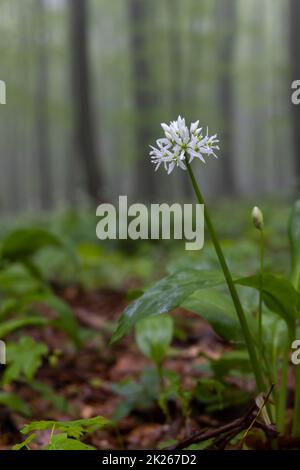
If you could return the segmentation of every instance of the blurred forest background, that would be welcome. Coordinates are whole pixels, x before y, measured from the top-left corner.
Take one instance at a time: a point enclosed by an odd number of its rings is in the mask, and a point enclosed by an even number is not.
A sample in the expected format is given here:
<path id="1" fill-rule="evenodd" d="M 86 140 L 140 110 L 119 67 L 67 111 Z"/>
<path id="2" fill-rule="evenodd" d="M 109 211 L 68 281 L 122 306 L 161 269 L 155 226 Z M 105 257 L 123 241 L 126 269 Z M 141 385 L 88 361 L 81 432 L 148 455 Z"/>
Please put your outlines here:
<path id="1" fill-rule="evenodd" d="M 300 78 L 300 52 L 298 30 L 300 18 L 300 0 L 0 0 L 0 78 L 7 84 L 7 105 L 0 105 L 0 213 L 16 213 L 54 209 L 107 199 L 115 200 L 119 194 L 127 194 L 135 201 L 175 200 L 192 198 L 187 178 L 181 171 L 167 177 L 162 170 L 155 174 L 148 155 L 148 145 L 161 135 L 160 123 L 174 119 L 181 113 L 188 121 L 199 119 L 203 126 L 208 125 L 211 134 L 218 133 L 221 141 L 220 160 L 212 159 L 207 167 L 195 165 L 205 191 L 213 198 L 270 194 L 280 198 L 296 192 L 300 175 L 299 107 L 291 106 L 291 81 Z"/>

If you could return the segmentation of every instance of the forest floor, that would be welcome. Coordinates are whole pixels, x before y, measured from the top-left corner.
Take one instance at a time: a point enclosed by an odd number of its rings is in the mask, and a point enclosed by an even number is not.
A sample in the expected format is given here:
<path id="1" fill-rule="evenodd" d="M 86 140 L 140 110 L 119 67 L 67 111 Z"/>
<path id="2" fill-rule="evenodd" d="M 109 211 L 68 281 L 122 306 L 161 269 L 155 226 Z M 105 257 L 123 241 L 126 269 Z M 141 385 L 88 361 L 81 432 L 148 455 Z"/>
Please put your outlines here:
<path id="1" fill-rule="evenodd" d="M 32 420 L 52 419 L 58 420 L 90 418 L 98 415 L 111 418 L 116 408 L 123 399 L 114 390 L 113 384 L 119 383 L 129 378 L 138 379 L 141 373 L 151 366 L 151 362 L 140 353 L 132 336 L 127 336 L 111 348 L 109 345 L 112 327 L 126 305 L 125 292 L 107 289 L 85 292 L 80 287 L 71 286 L 57 289 L 60 296 L 72 307 L 81 327 L 96 329 L 99 333 L 85 342 L 79 352 L 71 347 L 64 334 L 49 327 L 42 329 L 30 328 L 29 333 L 35 340 L 45 342 L 52 354 L 52 360 L 45 360 L 35 379 L 50 386 L 54 391 L 56 397 L 62 397 L 68 405 L 68 410 L 64 412 L 58 410 L 48 401 L 27 385 L 13 384 L 9 386 L 9 391 L 15 392 L 30 405 L 33 411 Z M 248 402 L 209 414 L 199 403 L 192 403 L 190 415 L 184 417 L 180 409 L 175 402 L 170 404 L 170 420 L 166 419 L 159 406 L 155 404 L 145 409 L 137 404 L 130 414 L 119 421 L 116 427 L 106 430 L 98 430 L 89 437 L 87 442 L 100 450 L 115 449 L 150 449 L 165 448 L 174 442 L 180 442 L 200 431 L 211 432 L 244 416 L 253 392 L 253 383 L 236 378 L 231 378 L 231 386 L 246 391 L 249 395 Z M 197 315 L 178 308 L 174 313 L 182 327 L 180 339 L 174 339 L 172 345 L 174 354 L 166 360 L 164 367 L 179 374 L 185 389 L 192 389 L 195 380 L 204 375 L 202 369 L 208 358 L 216 359 L 231 348 L 216 335 L 207 322 Z M 19 430 L 27 421 L 19 415 L 7 409 L 1 409 L 1 422 L 0 449 L 9 449 L 14 444 L 24 439 Z M 271 444 L 258 433 L 257 437 L 250 435 L 248 439 L 252 446 L 261 449 L 268 449 Z M 50 431 L 44 431 L 30 448 L 39 448 L 47 443 Z M 300 442 L 285 441 L 280 444 L 286 448 L 300 448 Z M 42 306 L 40 306 L 46 316 L 50 313 Z M 224 442 L 220 439 L 219 448 L 224 447 Z"/>
<path id="2" fill-rule="evenodd" d="M 114 410 L 120 399 L 112 390 L 111 383 L 119 382 L 129 377 L 137 378 L 141 372 L 152 364 L 138 350 L 131 336 L 127 336 L 114 347 L 108 346 L 111 334 L 108 325 L 115 323 L 125 306 L 125 292 L 105 290 L 97 292 L 82 292 L 80 288 L 74 286 L 61 290 L 60 295 L 71 305 L 80 324 L 84 327 L 96 329 L 102 333 L 88 342 L 77 353 L 70 345 L 63 333 L 49 327 L 42 330 L 32 328 L 29 332 L 34 339 L 46 343 L 50 350 L 58 354 L 58 364 L 54 367 L 48 361 L 44 362 L 37 375 L 37 379 L 51 386 L 55 393 L 64 397 L 69 405 L 70 414 L 63 415 L 42 399 L 39 394 L 25 386 L 14 385 L 14 391 L 28 403 L 34 411 L 33 419 L 53 419 L 57 420 L 87 418 L 100 415 L 111 419 Z M 199 428 L 197 421 L 189 419 L 182 428 L 182 419 L 179 412 L 173 423 L 168 425 L 159 407 L 138 412 L 121 420 L 118 425 L 118 432 L 99 431 L 93 434 L 90 442 L 99 449 L 117 449 L 156 448 L 162 442 L 183 437 Z M 177 357 L 168 360 L 165 366 L 181 375 L 188 382 L 193 375 L 198 377 L 192 366 L 204 361 L 198 357 L 200 352 L 216 357 L 220 355 L 224 347 L 207 322 L 192 313 L 184 312 L 185 316 L 193 319 L 193 325 L 187 333 L 185 340 L 180 346 L 182 349 Z M 0 438 L 0 448 L 6 448 L 23 439 L 18 431 L 23 423 L 19 415 L 9 412 L 6 422 L 2 420 L 2 430 Z M 196 418 L 200 424 L 202 419 L 206 424 L 216 424 L 206 416 L 201 414 Z M 44 437 L 47 442 L 48 437 L 46 432 Z M 38 447 L 43 442 L 37 442 Z"/>
<path id="3" fill-rule="evenodd" d="M 276 430 L 263 419 L 259 409 L 251 367 L 242 336 L 235 336 L 235 316 L 232 322 L 225 289 L 225 307 L 218 310 L 219 304 L 212 302 L 210 320 L 214 330 L 204 318 L 203 305 L 196 314 L 180 308 L 172 311 L 172 341 L 167 347 L 160 372 L 138 342 L 138 335 L 133 332 L 111 346 L 110 341 L 121 314 L 129 303 L 165 274 L 191 268 L 219 270 L 212 245 L 208 240 L 202 253 L 186 252 L 179 244 L 100 244 L 94 238 L 95 214 L 70 212 L 44 221 L 42 225 L 44 231 L 51 225 L 51 232 L 40 232 L 40 224 L 24 232 L 15 229 L 2 234 L 2 249 L 6 246 L 6 258 L 0 271 L 1 326 L 8 350 L 18 351 L 14 355 L 7 354 L 7 370 L 22 368 L 11 380 L 1 382 L 0 429 L 0 449 L 10 449 L 26 437 L 20 432 L 25 424 L 43 420 L 70 421 L 101 416 L 111 420 L 111 424 L 83 436 L 84 442 L 102 450 L 183 448 L 196 449 L 274 449 L 300 449 L 300 441 L 277 437 Z M 237 205 L 232 218 L 232 205 L 222 206 L 216 216 L 227 257 L 234 273 L 245 276 L 258 272 L 258 238 L 248 220 L 249 206 Z M 266 235 L 266 265 L 276 273 L 289 273 L 290 258 L 286 229 L 290 208 L 284 204 L 281 210 L 266 209 L 268 224 Z M 65 333 L 63 315 L 55 305 L 56 312 L 40 300 L 41 291 L 49 300 L 49 292 L 76 318 L 74 335 Z M 34 348 L 47 350 L 37 358 L 32 377 L 21 370 L 26 361 L 19 360 L 20 343 L 26 338 L 32 353 L 29 361 L 36 361 Z M 286 436 L 290 436 L 295 391 L 294 370 L 289 367 L 287 394 Z M 240 291 L 250 320 L 257 316 L 257 298 L 255 290 Z M 40 431 L 28 447 L 34 449 L 46 448 L 50 441 L 51 429 Z M 30 247 L 31 259 L 42 276 L 37 280 L 32 272 L 22 265 L 22 247 L 27 257 Z M 31 320 L 32 315 L 42 321 L 42 327 L 26 323 L 18 327 L 18 321 Z M 275 313 L 268 311 L 266 320 L 279 321 Z M 52 246 L 54 232 L 64 243 Z M 277 345 L 278 336 L 265 344 Z M 79 336 L 81 341 L 78 350 L 74 344 Z M 278 365 L 280 385 L 281 361 L 278 357 Z M 218 293 L 217 299 L 223 299 L 223 290 Z M 28 248 L 28 236 L 33 242 Z"/>

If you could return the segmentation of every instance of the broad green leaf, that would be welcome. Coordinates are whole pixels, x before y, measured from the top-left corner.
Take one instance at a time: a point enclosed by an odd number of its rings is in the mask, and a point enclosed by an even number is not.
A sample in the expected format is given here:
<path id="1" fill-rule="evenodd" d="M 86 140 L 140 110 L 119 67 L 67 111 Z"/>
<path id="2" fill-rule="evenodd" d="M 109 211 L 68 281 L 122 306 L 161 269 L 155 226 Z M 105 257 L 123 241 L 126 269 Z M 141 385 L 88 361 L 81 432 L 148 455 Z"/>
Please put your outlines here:
<path id="1" fill-rule="evenodd" d="M 29 406 L 29 405 L 16 395 L 17 394 L 6 392 L 0 392 L 0 404 L 6 406 L 12 410 L 17 412 L 25 416 L 29 417 L 31 414 L 31 410 Z"/>
<path id="2" fill-rule="evenodd" d="M 83 419 L 71 421 L 55 421 L 51 420 L 47 421 L 34 421 L 24 426 L 21 430 L 21 434 L 27 434 L 33 431 L 38 431 L 50 429 L 54 429 L 67 434 L 68 437 L 72 437 L 76 439 L 80 438 L 84 435 L 88 433 L 93 432 L 98 429 L 102 428 L 111 424 L 111 421 L 101 416 L 98 416 L 93 418 L 87 419 Z"/>
<path id="3" fill-rule="evenodd" d="M 61 242 L 58 237 L 46 230 L 41 228 L 19 228 L 21 229 L 16 229 L 9 233 L 4 239 L 2 243 L 2 258 L 13 262 L 25 259 L 35 254 L 36 252 L 45 247 L 50 246 L 61 247 Z"/>
<path id="4" fill-rule="evenodd" d="M 268 308 L 278 314 L 288 323 L 293 323 L 299 314 L 300 298 L 300 294 L 295 289 L 289 280 L 283 277 L 267 273 L 263 275 L 262 283 L 263 287 L 263 299 Z M 237 284 L 253 288 L 260 291 L 260 275 L 254 275 L 252 276 L 236 280 Z"/>
<path id="5" fill-rule="evenodd" d="M 172 339 L 173 333 L 173 320 L 170 316 L 162 315 L 163 316 L 149 317 L 139 321 L 136 326 L 136 341 L 141 351 L 158 365 L 160 364 L 166 355 Z"/>
<path id="6" fill-rule="evenodd" d="M 30 316 L 27 317 L 14 319 L 5 321 L 0 324 L 0 338 L 2 339 L 7 335 L 18 329 L 23 328 L 27 326 L 44 326 L 48 324 L 48 320 L 45 319 L 41 317 L 35 316 L 28 317 Z"/>
<path id="7" fill-rule="evenodd" d="M 23 377 L 28 381 L 32 380 L 37 370 L 40 366 L 42 361 L 42 357 L 47 354 L 48 350 L 47 346 L 42 343 L 35 342 L 31 337 L 24 336 L 16 343 L 9 344 L 7 348 L 7 362 L 8 364 L 4 372 L 3 381 L 4 384 L 8 384 L 14 380 L 22 379 Z"/>
<path id="8" fill-rule="evenodd" d="M 294 287 L 300 292 L 300 199 L 295 202 L 291 215 L 289 223 L 289 234 L 291 255 L 292 271 L 291 276 Z"/>
<path id="9" fill-rule="evenodd" d="M 93 446 L 85 444 L 78 440 L 73 438 L 69 438 L 67 433 L 64 433 L 60 434 L 54 434 L 49 445 L 45 447 L 45 450 L 97 450 Z"/>
<path id="10" fill-rule="evenodd" d="M 145 318 L 162 314 L 167 313 L 181 305 L 185 299 L 198 290 L 214 286 L 224 282 L 224 278 L 221 272 L 203 270 L 187 269 L 172 274 L 157 282 L 154 286 L 149 289 L 140 297 L 128 306 L 120 317 L 117 328 L 112 337 L 111 343 L 114 343 L 130 330 L 137 322 Z"/>
<path id="11" fill-rule="evenodd" d="M 28 294 L 31 292 L 35 292 L 41 287 L 41 283 L 37 279 L 32 277 L 28 271 L 21 265 L 11 265 L 0 271 L 0 291 L 6 295 L 13 298 Z"/>
<path id="12" fill-rule="evenodd" d="M 232 342 L 243 342 L 243 337 L 238 319 L 231 299 L 225 294 L 216 289 L 204 289 L 194 293 L 182 303 L 182 307 L 199 315 L 209 322 L 209 323 L 218 335 L 222 337 L 227 341 Z"/>

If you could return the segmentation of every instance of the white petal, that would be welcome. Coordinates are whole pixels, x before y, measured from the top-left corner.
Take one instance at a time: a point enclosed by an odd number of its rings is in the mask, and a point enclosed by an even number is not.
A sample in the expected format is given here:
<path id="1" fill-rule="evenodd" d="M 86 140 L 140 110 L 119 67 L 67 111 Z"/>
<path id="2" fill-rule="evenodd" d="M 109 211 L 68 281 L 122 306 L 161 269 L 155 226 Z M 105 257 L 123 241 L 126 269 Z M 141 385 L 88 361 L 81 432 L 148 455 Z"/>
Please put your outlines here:
<path id="1" fill-rule="evenodd" d="M 184 161 L 179 160 L 178 163 L 180 168 L 184 170 L 186 170 L 186 167 L 184 163 L 182 162 Z"/>
<path id="2" fill-rule="evenodd" d="M 168 173 L 168 175 L 172 172 L 175 166 L 175 162 L 174 161 L 170 163 L 167 173 Z"/>
<path id="3" fill-rule="evenodd" d="M 162 129 L 166 132 L 169 132 L 170 131 L 170 127 L 165 123 L 161 123 L 161 125 Z"/>
<path id="4" fill-rule="evenodd" d="M 191 123 L 190 130 L 191 133 L 194 133 L 197 129 L 199 124 L 199 120 L 198 120 L 193 123 Z"/>

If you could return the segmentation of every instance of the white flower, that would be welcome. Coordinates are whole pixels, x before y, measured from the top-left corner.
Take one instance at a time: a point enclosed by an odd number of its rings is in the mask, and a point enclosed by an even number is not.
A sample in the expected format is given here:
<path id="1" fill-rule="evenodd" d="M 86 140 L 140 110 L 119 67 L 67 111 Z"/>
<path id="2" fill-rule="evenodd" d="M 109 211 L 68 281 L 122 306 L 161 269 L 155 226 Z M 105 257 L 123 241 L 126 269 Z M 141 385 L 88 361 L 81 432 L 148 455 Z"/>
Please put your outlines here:
<path id="1" fill-rule="evenodd" d="M 185 160 L 189 157 L 189 164 L 195 157 L 206 163 L 204 156 L 212 155 L 217 158 L 214 150 L 219 150 L 217 135 L 208 136 L 208 128 L 205 136 L 204 135 L 198 121 L 191 123 L 190 128 L 186 127 L 185 119 L 179 116 L 177 121 L 171 121 L 169 125 L 162 123 L 161 126 L 166 136 L 157 140 L 156 143 L 157 147 L 150 146 L 151 149 L 150 154 L 152 163 L 156 164 L 155 169 L 156 171 L 162 163 L 169 175 L 177 165 L 181 169 L 186 170 Z"/>

